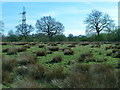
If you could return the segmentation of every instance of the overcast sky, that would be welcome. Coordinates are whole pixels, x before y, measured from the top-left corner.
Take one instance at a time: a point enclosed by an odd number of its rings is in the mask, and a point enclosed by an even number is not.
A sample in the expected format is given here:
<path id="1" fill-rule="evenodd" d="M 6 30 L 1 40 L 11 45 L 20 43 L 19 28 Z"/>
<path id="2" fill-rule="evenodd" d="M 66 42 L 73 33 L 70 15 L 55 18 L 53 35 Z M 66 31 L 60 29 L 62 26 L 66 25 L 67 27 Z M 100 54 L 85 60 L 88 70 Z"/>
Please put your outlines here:
<path id="1" fill-rule="evenodd" d="M 21 14 L 20 13 L 22 12 L 23 6 L 25 6 L 27 13 L 27 23 L 30 24 L 35 27 L 36 20 L 37 20 L 44 16 L 49 16 L 49 15 L 56 19 L 58 21 L 62 23 L 65 27 L 64 35 L 65 33 L 66 37 L 68 34 L 79 35 L 85 35 L 85 25 L 83 21 L 84 21 L 87 16 L 91 11 L 92 10 L 98 10 L 103 12 L 109 14 L 114 21 L 115 19 L 116 26 L 118 23 L 118 3 L 116 2 L 3 2 L 2 5 L 2 17 L 3 21 L 5 24 L 5 29 L 4 33 L 6 33 L 11 29 L 15 31 L 16 30 L 15 27 L 16 26 L 20 23 L 21 18 Z M 33 31 L 36 32 L 36 31 L 37 30 Z"/>

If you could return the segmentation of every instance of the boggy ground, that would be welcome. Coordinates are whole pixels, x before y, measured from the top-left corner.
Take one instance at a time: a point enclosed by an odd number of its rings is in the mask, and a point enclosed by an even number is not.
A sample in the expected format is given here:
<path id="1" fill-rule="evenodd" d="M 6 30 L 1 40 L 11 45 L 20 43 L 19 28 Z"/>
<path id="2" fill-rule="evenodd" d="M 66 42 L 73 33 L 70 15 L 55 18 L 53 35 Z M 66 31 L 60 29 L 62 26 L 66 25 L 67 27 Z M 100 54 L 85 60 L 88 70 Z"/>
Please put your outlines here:
<path id="1" fill-rule="evenodd" d="M 106 42 L 57 42 L 39 43 L 35 42 L 2 42 L 2 84 L 3 88 L 55 88 L 117 88 L 120 81 L 119 80 L 118 72 L 120 68 L 120 65 L 118 61 L 120 60 L 120 43 L 118 42 L 116 43 Z"/>

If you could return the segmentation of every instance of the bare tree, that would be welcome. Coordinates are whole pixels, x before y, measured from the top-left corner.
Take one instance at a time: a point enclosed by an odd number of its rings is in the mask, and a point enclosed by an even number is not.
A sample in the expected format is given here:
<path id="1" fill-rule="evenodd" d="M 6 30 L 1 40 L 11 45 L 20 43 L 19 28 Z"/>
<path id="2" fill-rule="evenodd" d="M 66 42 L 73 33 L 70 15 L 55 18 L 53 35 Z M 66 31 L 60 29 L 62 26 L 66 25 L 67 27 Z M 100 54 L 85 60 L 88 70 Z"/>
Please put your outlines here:
<path id="1" fill-rule="evenodd" d="M 57 21 L 53 18 L 50 16 L 45 16 L 43 17 L 39 20 L 37 20 L 36 25 L 37 30 L 38 28 L 38 32 L 41 32 L 49 36 L 49 38 L 55 35 L 59 35 L 63 33 L 64 28 L 63 24 Z"/>
<path id="2" fill-rule="evenodd" d="M 22 25 L 24 24 L 19 24 L 17 27 L 16 25 L 17 31 L 19 34 L 20 35 L 26 39 L 27 37 L 34 29 L 31 25 L 26 24 Z"/>
<path id="3" fill-rule="evenodd" d="M 102 12 L 95 10 L 93 10 L 87 17 L 85 21 L 84 21 L 86 25 L 87 23 L 86 30 L 88 32 L 97 31 L 95 32 L 99 35 L 101 31 L 111 29 L 109 28 L 113 27 L 114 23 L 112 22 L 114 22 L 110 17 L 108 14 L 103 14 Z"/>

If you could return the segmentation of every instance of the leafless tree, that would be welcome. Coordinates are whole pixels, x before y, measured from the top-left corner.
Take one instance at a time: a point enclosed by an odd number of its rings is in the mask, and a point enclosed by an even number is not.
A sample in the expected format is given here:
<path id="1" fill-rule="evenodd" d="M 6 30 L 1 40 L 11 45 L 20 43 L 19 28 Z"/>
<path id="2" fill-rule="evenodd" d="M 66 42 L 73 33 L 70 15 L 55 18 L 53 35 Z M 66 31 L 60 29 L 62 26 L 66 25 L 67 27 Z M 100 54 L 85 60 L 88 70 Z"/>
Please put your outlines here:
<path id="1" fill-rule="evenodd" d="M 27 36 L 35 29 L 31 26 L 33 25 L 24 24 L 26 25 L 19 24 L 17 27 L 16 25 L 17 31 L 18 32 L 20 36 L 24 37 L 26 40 Z"/>
<path id="2" fill-rule="evenodd" d="M 49 38 L 55 35 L 58 35 L 63 33 L 64 29 L 64 28 L 63 24 L 57 21 L 53 18 L 50 16 L 45 16 L 43 17 L 39 20 L 37 20 L 36 25 L 37 30 L 38 28 L 38 32 L 41 32 L 49 36 Z"/>
<path id="3" fill-rule="evenodd" d="M 105 14 L 99 11 L 95 10 L 93 10 L 87 17 L 85 21 L 84 21 L 86 25 L 87 23 L 86 30 L 88 32 L 97 31 L 95 32 L 99 35 L 101 31 L 106 30 L 107 30 L 114 26 L 114 23 L 112 22 L 114 22 L 110 17 L 108 14 Z"/>

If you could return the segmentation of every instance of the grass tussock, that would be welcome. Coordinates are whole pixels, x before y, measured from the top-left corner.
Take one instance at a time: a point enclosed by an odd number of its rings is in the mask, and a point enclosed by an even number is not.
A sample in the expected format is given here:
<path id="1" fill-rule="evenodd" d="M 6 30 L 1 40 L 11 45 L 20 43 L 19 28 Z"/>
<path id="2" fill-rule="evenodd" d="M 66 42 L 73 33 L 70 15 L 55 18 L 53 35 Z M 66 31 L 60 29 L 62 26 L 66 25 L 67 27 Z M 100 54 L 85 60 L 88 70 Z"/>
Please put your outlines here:
<path id="1" fill-rule="evenodd" d="M 5 84 L 13 82 L 14 77 L 11 77 L 14 75 L 9 75 L 11 74 L 7 71 L 2 71 L 2 84 Z"/>
<path id="2" fill-rule="evenodd" d="M 18 52 L 22 52 L 27 50 L 27 47 L 23 46 L 18 48 Z"/>
<path id="3" fill-rule="evenodd" d="M 74 53 L 74 51 L 70 49 L 65 49 L 64 51 L 64 55 L 73 55 Z"/>
<path id="4" fill-rule="evenodd" d="M 46 71 L 46 80 L 49 81 L 56 79 L 63 79 L 64 81 L 65 77 L 66 79 L 67 73 L 64 72 L 64 68 L 62 67 L 56 67 L 58 68 L 54 68 L 50 69 L 47 73 Z"/>
<path id="5" fill-rule="evenodd" d="M 86 63 L 91 62 L 95 62 L 95 60 L 92 53 L 85 53 L 81 54 L 78 58 L 78 62 L 88 62 Z"/>
<path id="6" fill-rule="evenodd" d="M 14 71 L 17 75 L 21 75 L 26 76 L 24 75 L 28 74 L 28 68 L 25 66 L 19 66 L 15 68 L 14 67 Z"/>
<path id="7" fill-rule="evenodd" d="M 59 49 L 60 48 L 56 46 L 53 46 L 49 47 L 49 50 L 52 51 L 58 51 Z"/>
<path id="8" fill-rule="evenodd" d="M 48 63 L 58 63 L 63 61 L 62 57 L 60 56 L 57 56 L 53 57 L 53 59 Z"/>
<path id="9" fill-rule="evenodd" d="M 39 44 L 39 46 L 37 47 L 42 48 L 46 46 L 43 44 Z"/>
<path id="10" fill-rule="evenodd" d="M 12 86 L 14 87 L 12 88 L 41 88 L 41 84 L 40 86 L 36 81 L 29 78 L 21 78 L 23 79 L 19 79 L 14 82 L 13 82 Z"/>
<path id="11" fill-rule="evenodd" d="M 39 56 L 46 56 L 47 54 L 48 53 L 44 50 L 38 50 L 40 51 L 36 51 L 36 55 Z"/>
<path id="12" fill-rule="evenodd" d="M 21 65 L 34 64 L 37 62 L 37 56 L 25 53 L 21 53 L 21 55 L 20 53 L 17 59 L 18 64 Z"/>
<path id="13" fill-rule="evenodd" d="M 17 48 L 9 48 L 8 52 L 7 50 L 7 55 L 16 55 L 18 51 Z"/>
<path id="14" fill-rule="evenodd" d="M 118 87 L 118 81 L 117 78 L 118 80 L 117 76 L 118 78 L 117 74 L 118 75 L 116 71 L 111 65 L 101 64 L 85 65 L 87 64 L 76 64 L 78 65 L 74 65 L 71 69 L 71 72 L 65 80 L 64 83 L 65 86 L 63 87 L 74 88 L 114 88 Z"/>
<path id="15" fill-rule="evenodd" d="M 16 64 L 16 59 L 13 59 L 7 58 L 3 56 L 2 61 L 2 69 L 3 71 L 7 71 L 11 72 L 16 65 L 17 63 Z"/>
<path id="16" fill-rule="evenodd" d="M 3 47 L 2 52 L 8 52 L 9 48 L 4 48 Z"/>
<path id="17" fill-rule="evenodd" d="M 31 64 L 27 66 L 28 70 L 28 76 L 33 79 L 37 80 L 41 80 L 45 78 L 45 73 L 47 69 L 46 70 L 46 66 L 45 68 L 42 64 Z"/>

